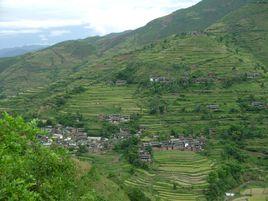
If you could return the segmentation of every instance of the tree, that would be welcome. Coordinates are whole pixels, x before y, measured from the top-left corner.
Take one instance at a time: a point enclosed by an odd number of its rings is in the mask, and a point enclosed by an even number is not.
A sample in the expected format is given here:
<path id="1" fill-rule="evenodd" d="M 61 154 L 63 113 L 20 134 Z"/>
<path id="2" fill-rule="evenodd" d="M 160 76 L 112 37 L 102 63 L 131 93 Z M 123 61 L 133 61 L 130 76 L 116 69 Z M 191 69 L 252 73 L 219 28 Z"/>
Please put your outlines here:
<path id="1" fill-rule="evenodd" d="M 41 132 L 37 127 L 37 121 L 26 122 L 20 117 L 15 118 L 5 113 L 0 120 L 0 200 L 29 201 L 52 200 L 66 201 L 79 200 L 88 200 L 97 201 L 104 200 L 91 191 L 93 190 L 88 187 L 90 186 L 85 186 L 84 179 L 89 179 L 86 175 L 82 180 L 77 180 L 77 170 L 73 160 L 70 159 L 68 153 L 64 150 L 56 147 L 46 148 L 41 145 L 36 138 L 36 134 Z M 91 198 L 89 199 L 81 199 L 83 198 Z"/>
<path id="2" fill-rule="evenodd" d="M 140 189 L 136 188 L 132 188 L 128 189 L 128 193 L 127 191 L 129 197 L 131 201 L 150 201 L 150 200 Z"/>
<path id="3" fill-rule="evenodd" d="M 224 164 L 217 169 L 217 170 L 211 172 L 208 177 L 207 181 L 209 185 L 206 193 L 207 199 L 208 201 L 212 201 L 223 200 L 224 194 L 229 190 L 233 188 L 242 182 L 243 167 L 237 163 L 235 162 L 231 162 L 233 163 L 228 163 Z"/>
<path id="4" fill-rule="evenodd" d="M 177 190 L 177 184 L 175 183 L 173 183 L 173 190 Z"/>

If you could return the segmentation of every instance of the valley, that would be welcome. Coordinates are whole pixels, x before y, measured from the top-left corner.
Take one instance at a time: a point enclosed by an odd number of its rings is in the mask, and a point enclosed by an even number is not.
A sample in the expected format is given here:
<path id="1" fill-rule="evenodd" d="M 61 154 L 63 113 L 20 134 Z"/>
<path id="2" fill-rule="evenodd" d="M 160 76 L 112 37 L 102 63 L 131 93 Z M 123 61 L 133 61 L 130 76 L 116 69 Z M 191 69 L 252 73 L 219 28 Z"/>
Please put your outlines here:
<path id="1" fill-rule="evenodd" d="M 268 33 L 268 1 L 203 0 L 195 6 L 175 12 L 167 16 L 153 21 L 137 30 L 74 41 L 67 41 L 39 51 L 18 57 L 0 59 L 0 113 L 8 113 L 14 116 L 22 116 L 27 122 L 36 119 L 39 128 L 83 129 L 85 139 L 101 139 L 108 142 L 107 148 L 95 151 L 87 144 L 75 144 L 75 150 L 67 146 L 67 154 L 73 158 L 75 164 L 86 169 L 78 186 L 82 189 L 73 190 L 74 197 L 65 198 L 83 200 L 81 197 L 84 192 L 83 184 L 93 189 L 94 193 L 88 193 L 95 198 L 85 200 L 104 201 L 108 200 L 121 201 L 201 201 L 232 200 L 239 201 L 246 200 L 267 201 L 268 173 L 267 155 L 268 151 L 268 63 L 267 59 Z M 189 145 L 186 141 L 182 150 L 164 150 L 164 144 L 180 138 L 191 139 L 205 139 L 204 145 L 199 149 L 186 149 Z M 53 150 L 62 149 L 57 139 L 48 146 Z M 142 160 L 141 153 L 150 154 L 150 159 Z M 162 148 L 156 149 L 152 143 L 160 143 Z"/>

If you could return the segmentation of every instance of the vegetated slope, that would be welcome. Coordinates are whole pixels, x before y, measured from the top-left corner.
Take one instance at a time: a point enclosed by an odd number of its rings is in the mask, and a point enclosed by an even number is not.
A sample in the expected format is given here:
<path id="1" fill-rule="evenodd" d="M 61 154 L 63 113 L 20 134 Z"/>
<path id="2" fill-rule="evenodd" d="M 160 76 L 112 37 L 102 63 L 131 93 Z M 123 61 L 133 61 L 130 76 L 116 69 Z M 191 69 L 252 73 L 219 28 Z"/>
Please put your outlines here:
<path id="1" fill-rule="evenodd" d="M 19 200 L 24 201 L 57 200 L 61 201 L 74 200 L 86 200 L 103 201 L 107 200 L 120 201 L 127 201 L 128 197 L 116 184 L 102 176 L 93 168 L 88 163 L 72 159 L 66 151 L 55 147 L 49 149 L 41 145 L 36 138 L 36 134 L 42 132 L 36 126 L 35 120 L 27 124 L 21 117 L 14 118 L 4 113 L 0 120 L 0 150 L 1 154 L 0 163 L 0 200 Z"/>
<path id="2" fill-rule="evenodd" d="M 0 49 L 0 58 L 8 57 L 12 57 L 21 55 L 31 52 L 37 51 L 43 49 L 48 46 L 38 45 L 31 45 L 33 46 L 28 46 L 18 47 L 8 48 Z"/>
<path id="3" fill-rule="evenodd" d="M 98 106 L 92 105 L 92 98 L 96 98 L 100 95 L 93 95 L 95 85 L 89 93 L 75 94 L 72 93 L 73 88 L 81 85 L 87 88 L 91 85 L 101 83 L 106 85 L 119 79 L 124 79 L 130 84 L 149 84 L 149 77 L 164 76 L 174 83 L 169 86 L 177 86 L 184 80 L 191 87 L 195 89 L 200 89 L 199 86 L 206 90 L 207 84 L 212 88 L 221 86 L 226 82 L 233 79 L 237 82 L 245 77 L 247 73 L 256 72 L 263 73 L 262 68 L 255 69 L 258 63 L 250 54 L 243 52 L 236 53 L 215 38 L 204 34 L 196 36 L 174 36 L 159 42 L 146 46 L 142 49 L 126 54 L 112 57 L 106 60 L 100 60 L 86 69 L 82 69 L 78 72 L 64 80 L 60 80 L 46 88 L 38 88 L 26 91 L 15 98 L 6 101 L 6 105 L 3 101 L 2 107 L 8 106 L 8 108 L 23 112 L 28 106 L 32 111 L 36 108 L 38 114 L 44 110 L 47 111 L 49 106 L 53 108 L 55 98 L 64 98 L 73 100 L 68 106 L 79 111 L 80 107 L 84 107 L 88 106 L 98 108 Z M 97 117 L 100 113 L 104 112 L 103 109 L 94 111 L 90 110 L 83 110 L 86 116 L 93 116 Z M 118 92 L 106 90 L 107 86 L 102 89 L 98 89 L 108 96 Z M 109 107 L 104 105 L 100 101 L 99 105 L 114 113 L 112 102 Z M 199 80 L 206 83 L 202 85 L 195 84 Z M 123 97 L 129 93 L 124 92 L 119 96 Z M 174 91 L 179 92 L 180 88 Z"/>
<path id="4" fill-rule="evenodd" d="M 140 113 L 136 123 L 146 128 L 143 140 L 154 140 L 154 136 L 158 135 L 165 140 L 171 135 L 199 136 L 204 135 L 208 140 L 206 149 L 204 153 L 215 163 L 215 169 L 207 182 L 202 179 L 203 186 L 198 186 L 198 182 L 189 183 L 197 189 L 185 188 L 180 193 L 189 194 L 189 199 L 193 200 L 197 197 L 204 197 L 202 190 L 206 190 L 209 199 L 214 201 L 241 183 L 256 181 L 267 184 L 267 146 L 268 141 L 267 130 L 268 120 L 267 116 L 268 82 L 264 59 L 258 57 L 241 43 L 233 40 L 232 27 L 226 34 L 219 31 L 221 27 L 217 25 L 203 33 L 174 35 L 136 49 L 122 53 L 111 54 L 99 49 L 97 43 L 91 44 L 100 51 L 91 54 L 93 60 L 87 61 L 87 56 L 81 59 L 86 62 L 84 66 L 79 66 L 72 75 L 58 80 L 47 87 L 27 91 L 11 99 L 1 100 L 0 110 L 13 111 L 23 113 L 27 116 L 55 120 L 67 118 L 77 113 L 84 117 L 84 125 L 91 131 L 90 135 L 107 135 L 102 121 L 98 119 L 98 114 L 127 114 Z M 166 165 L 158 153 L 155 160 L 159 162 L 159 168 L 164 170 L 160 182 L 155 186 L 158 190 L 160 196 L 174 201 L 173 197 L 181 200 L 179 193 L 172 191 L 173 186 L 167 180 L 169 175 L 168 166 L 175 168 L 173 179 L 182 182 L 180 164 L 172 164 L 170 160 Z M 238 12 L 241 19 L 246 18 L 249 22 L 252 17 L 262 21 L 267 20 L 263 10 L 268 8 L 263 4 L 249 4 L 230 14 L 235 16 Z M 130 178 L 122 178 L 119 183 L 125 182 L 129 186 L 141 186 L 141 189 L 153 180 L 150 175 L 147 177 L 137 174 Z M 165 83 L 152 83 L 149 78 L 163 76 L 169 81 Z M 120 79 L 127 80 L 126 86 L 116 86 L 113 82 Z M 113 38 L 122 37 L 129 32 L 121 34 L 109 35 Z M 254 8 L 255 15 L 249 16 L 247 11 Z M 218 106 L 218 110 L 209 109 L 210 104 Z M 104 166 L 108 169 L 113 168 L 108 161 Z M 205 172 L 208 173 L 208 163 L 204 163 Z M 103 38 L 96 39 L 109 46 Z M 193 170 L 194 164 L 190 164 L 187 170 Z M 197 175 L 189 174 L 186 179 L 192 178 Z M 238 35 L 244 35 L 243 31 L 239 30 Z M 224 27 L 230 23 L 224 19 L 225 23 Z M 244 37 L 247 42 L 252 38 Z M 266 42 L 265 36 L 261 41 Z M 74 44 L 70 42 L 70 47 Z M 207 175 L 202 173 L 202 177 Z"/>
<path id="5" fill-rule="evenodd" d="M 267 70 L 268 60 L 267 56 L 268 52 L 268 1 L 252 1 L 252 2 L 238 10 L 228 15 L 218 22 L 207 29 L 209 32 L 214 33 L 221 36 L 223 41 L 228 42 L 234 43 L 236 46 L 244 49 L 251 53 L 262 62 L 265 64 Z"/>
<path id="6" fill-rule="evenodd" d="M 154 152 L 156 167 L 151 171 L 141 171 L 133 175 L 125 181 L 125 185 L 131 187 L 138 187 L 142 188 L 146 192 L 154 194 L 155 198 L 159 198 L 162 200 L 172 201 L 199 200 L 204 200 L 204 196 L 202 196 L 202 192 L 205 188 L 207 186 L 206 179 L 213 166 L 209 160 L 205 157 L 199 155 L 193 152 L 164 151 L 160 152 Z"/>
<path id="7" fill-rule="evenodd" d="M 234 41 L 222 39 L 222 33 L 210 28 L 209 33 L 180 35 L 170 37 L 145 46 L 137 50 L 128 53 L 104 57 L 85 64 L 86 68 L 82 68 L 67 78 L 59 80 L 48 87 L 29 90 L 12 99 L 8 99 L 1 102 L 1 109 L 22 112 L 27 108 L 29 113 L 43 117 L 48 117 L 52 114 L 56 115 L 67 112 L 80 112 L 96 124 L 99 113 L 105 113 L 123 112 L 128 114 L 137 111 L 135 104 L 145 114 L 140 122 L 148 126 L 149 134 L 159 131 L 167 133 L 179 123 L 184 130 L 190 125 L 199 129 L 211 122 L 204 114 L 195 114 L 196 108 L 205 107 L 210 104 L 216 103 L 225 109 L 220 113 L 212 113 L 213 119 L 221 122 L 227 125 L 240 118 L 239 113 L 225 114 L 230 110 L 236 110 L 239 106 L 236 101 L 250 95 L 257 95 L 251 100 L 266 100 L 267 76 L 264 65 L 248 49 L 237 46 Z M 148 111 L 149 97 L 153 98 L 149 91 L 142 94 L 132 92 L 141 85 L 150 86 L 149 77 L 165 76 L 173 83 L 161 89 L 171 93 L 162 98 L 165 102 L 173 104 L 165 115 L 150 115 Z M 233 15 L 239 12 L 240 19 L 244 18 L 254 22 L 251 17 L 261 22 L 266 21 L 263 9 L 267 9 L 267 4 L 259 4 L 251 3 L 230 14 Z M 130 84 L 136 84 L 130 90 L 110 89 L 107 84 L 115 81 L 118 79 L 124 79 Z M 58 45 L 59 50 L 64 45 L 71 48 L 62 48 L 66 51 L 74 52 L 76 47 L 72 41 Z M 130 92 L 134 94 L 130 109 L 123 104 L 125 98 L 132 98 Z M 71 91 L 78 86 L 86 87 L 86 92 L 76 94 Z M 104 85 L 99 90 L 104 94 L 95 94 L 96 83 Z M 111 100 L 111 90 L 123 98 Z M 260 117 L 265 114 L 253 113 L 252 119 Z M 108 101 L 97 101 L 97 97 L 105 97 Z M 255 15 L 248 16 L 248 10 L 254 10 Z M 255 79 L 247 76 L 255 73 L 259 74 Z M 183 95 L 190 98 L 178 97 L 178 93 Z M 162 121 L 167 122 L 167 126 L 163 126 Z M 264 37 L 263 44 L 268 40 Z M 100 129 L 100 124 L 95 127 Z M 237 34 L 243 34 L 242 30 Z M 108 37 L 116 37 L 114 34 Z M 101 108 L 107 108 L 106 112 Z M 83 42 L 78 40 L 77 44 Z M 197 97 L 202 97 L 201 101 Z M 89 48 L 90 51 L 95 48 Z M 179 111 L 181 115 L 177 116 Z"/>
<path id="8" fill-rule="evenodd" d="M 16 95 L 20 90 L 30 89 L 32 88 L 49 85 L 50 83 L 58 80 L 67 77 L 78 70 L 80 66 L 89 61 L 84 58 L 91 59 L 93 60 L 95 56 L 95 48 L 91 45 L 84 43 L 80 41 L 73 41 L 71 42 L 65 42 L 35 53 L 30 53 L 24 56 L 18 58 L 14 58 L 15 62 L 11 59 L 5 59 L 0 62 L 1 69 L 3 69 L 0 75 L 0 85 L 3 91 L 9 92 L 8 94 Z"/>
<path id="9" fill-rule="evenodd" d="M 167 201 L 183 201 L 187 200 L 191 201 L 200 200 L 206 200 L 202 192 L 207 187 L 206 179 L 207 175 L 213 170 L 213 164 L 208 158 L 197 153 L 191 152 L 180 152 L 171 150 L 167 151 L 154 152 L 155 162 L 152 168 L 148 169 L 140 169 L 132 167 L 127 161 L 120 157 L 117 153 L 111 152 L 103 154 L 86 154 L 80 157 L 83 160 L 88 161 L 104 174 L 121 184 L 121 187 L 127 191 L 131 189 L 139 189 L 152 201 L 156 201 L 160 200 Z M 137 193 L 134 197 L 138 197 Z"/>
<path id="10" fill-rule="evenodd" d="M 245 0 L 204 0 L 199 3 L 191 8 L 179 10 L 175 12 L 170 15 L 157 19 L 149 23 L 145 26 L 131 33 L 135 39 L 141 43 L 147 43 L 148 41 L 152 42 L 158 39 L 164 38 L 173 34 L 196 31 L 201 31 L 217 21 L 229 13 L 239 8 L 244 5 L 249 1 Z"/>
<path id="11" fill-rule="evenodd" d="M 83 40 L 64 42 L 52 47 L 35 53 L 31 53 L 19 58 L 14 58 L 16 62 L 4 63 L 0 61 L 3 70 L 0 75 L 0 87 L 2 92 L 6 95 L 16 95 L 17 92 L 24 91 L 31 88 L 43 86 L 68 76 L 84 68 L 89 68 L 90 64 L 97 60 L 100 60 L 119 53 L 127 53 L 144 45 L 159 39 L 175 34 L 186 32 L 201 31 L 208 27 L 228 13 L 244 5 L 248 1 L 240 0 L 231 0 L 217 1 L 205 0 L 200 3 L 188 9 L 180 10 L 166 17 L 155 20 L 144 27 L 135 31 L 129 31 L 117 34 L 112 34 L 102 37 L 94 37 Z"/>

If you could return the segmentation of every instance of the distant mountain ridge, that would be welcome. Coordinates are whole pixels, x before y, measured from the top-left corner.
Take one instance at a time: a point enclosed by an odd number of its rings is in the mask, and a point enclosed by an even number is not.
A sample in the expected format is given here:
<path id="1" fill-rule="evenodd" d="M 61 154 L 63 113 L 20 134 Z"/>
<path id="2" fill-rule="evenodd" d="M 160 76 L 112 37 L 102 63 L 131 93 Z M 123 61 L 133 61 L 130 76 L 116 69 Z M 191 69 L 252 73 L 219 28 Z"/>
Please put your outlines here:
<path id="1" fill-rule="evenodd" d="M 41 45 L 32 45 L 30 46 L 26 46 L 18 47 L 8 48 L 0 49 L 0 58 L 9 57 L 19 56 L 27 53 L 40 50 L 45 48 L 49 46 Z"/>

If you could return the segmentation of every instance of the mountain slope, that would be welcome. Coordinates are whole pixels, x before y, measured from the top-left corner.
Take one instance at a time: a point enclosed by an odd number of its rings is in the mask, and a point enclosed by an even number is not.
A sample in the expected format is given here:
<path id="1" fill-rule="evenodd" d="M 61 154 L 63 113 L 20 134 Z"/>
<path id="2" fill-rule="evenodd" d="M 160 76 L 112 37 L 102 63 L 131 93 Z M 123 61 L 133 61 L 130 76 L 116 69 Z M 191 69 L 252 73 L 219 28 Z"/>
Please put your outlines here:
<path id="1" fill-rule="evenodd" d="M 144 45 L 159 39 L 175 34 L 179 34 L 185 32 L 201 31 L 208 27 L 228 13 L 244 5 L 248 1 L 242 0 L 228 0 L 220 1 L 205 0 L 200 3 L 188 9 L 180 10 L 168 16 L 155 20 L 144 27 L 134 31 L 129 31 L 117 34 L 112 34 L 102 37 L 95 37 L 82 40 L 65 42 L 35 53 L 31 53 L 19 58 L 16 62 L 10 61 L 9 63 L 0 60 L 0 69 L 2 69 L 0 76 L 0 89 L 8 95 L 14 95 L 18 92 L 23 91 L 34 86 L 39 87 L 43 86 L 55 81 L 66 78 L 67 75 L 72 74 L 83 68 L 88 68 L 93 63 L 102 59 L 106 60 L 112 56 L 119 54 L 131 52 L 136 49 L 141 49 Z"/>
<path id="2" fill-rule="evenodd" d="M 246 0 L 204 0 L 196 5 L 190 8 L 176 11 L 170 15 L 157 19 L 151 22 L 145 26 L 131 33 L 137 42 L 142 43 L 146 43 L 149 41 L 154 41 L 158 39 L 164 38 L 173 34 L 185 33 L 189 32 L 198 31 L 202 31 L 229 13 L 239 8 L 244 5 L 249 1 Z"/>
<path id="3" fill-rule="evenodd" d="M 215 23 L 206 25 L 203 32 L 195 32 L 194 25 L 192 33 L 170 34 L 162 39 L 153 32 L 150 36 L 155 37 L 153 42 L 142 45 L 138 44 L 130 31 L 76 41 L 68 41 L 42 51 L 13 59 L 5 59 L 0 62 L 0 82 L 4 92 L 10 94 L 19 91 L 15 97 L 1 97 L 0 102 L 0 110 L 22 114 L 29 118 L 37 118 L 57 123 L 62 122 L 68 126 L 82 125 L 91 136 L 111 137 L 113 134 L 117 135 L 117 130 L 128 128 L 134 133 L 138 127 L 145 128 L 140 140 L 146 141 L 166 141 L 178 136 L 197 137 L 204 136 L 207 140 L 205 149 L 201 154 L 167 151 L 155 153 L 154 158 L 156 163 L 148 170 L 133 169 L 128 163 L 123 165 L 117 154 L 113 157 L 109 153 L 96 155 L 98 159 L 90 160 L 105 174 L 123 189 L 137 187 L 156 200 L 162 199 L 171 201 L 199 200 L 204 200 L 206 191 L 208 201 L 214 201 L 224 197 L 225 193 L 234 191 L 239 196 L 237 187 L 243 183 L 266 187 L 268 183 L 267 171 L 268 115 L 268 74 L 266 70 L 267 18 L 268 4 L 253 1 L 229 12 Z M 98 117 L 111 114 L 130 115 L 133 121 L 114 125 L 103 121 Z M 214 1 L 221 3 L 242 3 L 238 1 Z M 161 78 L 162 81 L 155 81 L 149 78 Z M 202 1 L 215 6 L 212 1 Z M 18 82 L 19 74 L 23 77 Z"/>
<path id="4" fill-rule="evenodd" d="M 208 31 L 215 34 L 220 35 L 228 41 L 228 40 L 232 42 L 239 47 L 244 49 L 251 53 L 262 62 L 267 66 L 268 64 L 268 57 L 267 59 L 268 51 L 268 1 L 255 1 L 230 14 L 225 17 L 217 23 L 209 27 Z"/>

